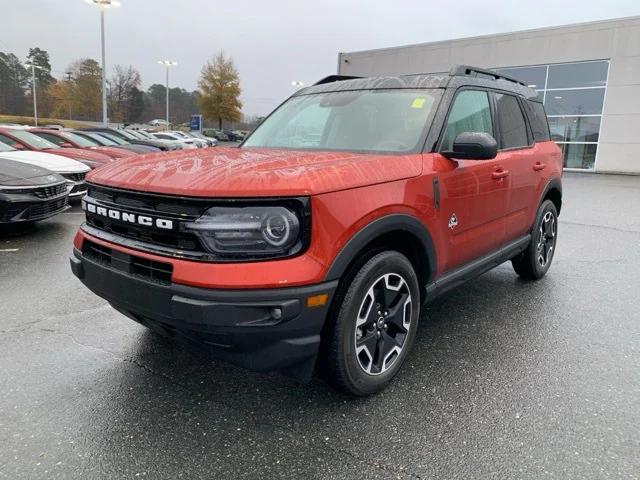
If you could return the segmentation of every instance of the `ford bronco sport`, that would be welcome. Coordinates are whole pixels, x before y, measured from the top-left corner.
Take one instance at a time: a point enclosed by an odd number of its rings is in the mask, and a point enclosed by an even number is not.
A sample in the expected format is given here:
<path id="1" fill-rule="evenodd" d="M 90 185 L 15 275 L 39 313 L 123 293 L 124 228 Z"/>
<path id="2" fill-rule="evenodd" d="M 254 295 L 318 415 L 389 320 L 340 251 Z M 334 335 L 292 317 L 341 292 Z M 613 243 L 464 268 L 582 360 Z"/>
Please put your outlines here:
<path id="1" fill-rule="evenodd" d="M 384 388 L 402 366 L 414 340 L 423 303 L 508 260 L 522 279 L 539 279 L 547 272 L 554 256 L 561 199 L 562 160 L 559 148 L 550 139 L 544 108 L 536 92 L 513 78 L 461 65 L 448 74 L 366 78 L 332 76 L 299 91 L 275 110 L 239 147 L 152 154 L 110 164 L 91 173 L 85 200 L 86 220 L 75 237 L 71 268 L 89 289 L 108 300 L 118 310 L 143 325 L 174 338 L 195 342 L 223 359 L 257 371 L 279 370 L 303 380 L 309 379 L 319 356 L 329 380 L 355 395 L 367 395 Z"/>

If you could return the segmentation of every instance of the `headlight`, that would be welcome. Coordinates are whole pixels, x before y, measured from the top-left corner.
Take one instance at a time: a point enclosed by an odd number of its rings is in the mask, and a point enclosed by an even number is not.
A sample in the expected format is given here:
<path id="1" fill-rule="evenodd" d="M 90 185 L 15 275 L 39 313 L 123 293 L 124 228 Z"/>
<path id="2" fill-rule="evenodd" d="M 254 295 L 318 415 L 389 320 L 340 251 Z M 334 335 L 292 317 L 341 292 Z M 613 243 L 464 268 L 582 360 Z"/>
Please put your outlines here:
<path id="1" fill-rule="evenodd" d="M 302 228 L 301 221 L 294 211 L 282 206 L 248 206 L 244 207 L 213 207 L 209 209 L 199 218 L 193 222 L 185 224 L 184 228 L 197 234 L 203 244 L 210 252 L 223 256 L 245 256 L 258 258 L 287 256 L 297 253 L 302 247 Z"/>

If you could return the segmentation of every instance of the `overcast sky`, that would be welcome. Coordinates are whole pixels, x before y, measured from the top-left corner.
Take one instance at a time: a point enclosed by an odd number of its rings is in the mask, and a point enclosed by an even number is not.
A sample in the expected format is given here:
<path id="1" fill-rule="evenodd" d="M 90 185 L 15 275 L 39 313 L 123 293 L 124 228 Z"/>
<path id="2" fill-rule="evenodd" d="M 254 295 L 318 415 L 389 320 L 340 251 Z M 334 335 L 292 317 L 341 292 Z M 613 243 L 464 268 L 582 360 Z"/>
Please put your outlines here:
<path id="1" fill-rule="evenodd" d="M 250 0 L 121 0 L 121 6 L 106 11 L 107 68 L 110 73 L 114 64 L 132 65 L 141 71 L 144 88 L 154 83 L 164 83 L 164 70 L 156 61 L 165 58 L 179 62 L 171 72 L 171 85 L 195 90 L 203 63 L 217 51 L 222 49 L 233 57 L 240 74 L 245 114 L 264 115 L 292 92 L 291 80 L 301 80 L 307 85 L 336 71 L 337 53 L 542 27 L 636 15 L 640 15 L 640 0 L 586 0 L 578 1 L 544 0 L 521 1 L 477 0 L 436 1 L 422 0 L 324 0 L 320 1 Z M 50 52 L 54 76 L 60 77 L 73 60 L 84 57 L 100 58 L 99 17 L 97 8 L 81 0 L 3 0 L 8 4 L 2 10 L 2 27 L 0 31 L 0 50 L 12 52 L 24 59 L 30 47 L 37 46 Z"/>

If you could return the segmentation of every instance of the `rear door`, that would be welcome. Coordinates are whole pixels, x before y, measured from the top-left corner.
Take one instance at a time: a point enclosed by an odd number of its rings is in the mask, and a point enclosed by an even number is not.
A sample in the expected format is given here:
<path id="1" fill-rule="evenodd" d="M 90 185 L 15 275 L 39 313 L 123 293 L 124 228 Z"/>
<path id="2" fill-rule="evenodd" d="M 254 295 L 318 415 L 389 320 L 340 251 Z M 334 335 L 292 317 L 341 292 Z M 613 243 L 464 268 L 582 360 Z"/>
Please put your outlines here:
<path id="1" fill-rule="evenodd" d="M 532 209 L 538 208 L 536 194 L 538 182 L 540 177 L 536 172 L 537 165 L 541 164 L 541 154 L 537 152 L 532 133 L 528 125 L 523 109 L 522 100 L 514 95 L 500 92 L 494 92 L 496 119 L 497 119 L 499 152 L 497 157 L 508 175 L 509 182 L 509 197 L 506 215 L 505 236 L 505 243 L 514 240 L 526 234 L 531 227 Z"/>
<path id="2" fill-rule="evenodd" d="M 509 179 L 501 175 L 503 167 L 499 158 L 488 160 L 450 160 L 441 156 L 437 162 L 449 166 L 438 174 L 441 191 L 440 214 L 442 223 L 439 231 L 444 231 L 444 242 L 447 248 L 442 254 L 440 263 L 443 273 L 497 249 L 504 243 L 505 229 L 505 217 L 507 212 Z M 457 92 L 450 107 L 439 151 L 450 150 L 455 137 L 462 132 L 487 132 L 495 137 L 496 131 L 491 98 L 488 91 L 478 89 L 464 88 Z"/>

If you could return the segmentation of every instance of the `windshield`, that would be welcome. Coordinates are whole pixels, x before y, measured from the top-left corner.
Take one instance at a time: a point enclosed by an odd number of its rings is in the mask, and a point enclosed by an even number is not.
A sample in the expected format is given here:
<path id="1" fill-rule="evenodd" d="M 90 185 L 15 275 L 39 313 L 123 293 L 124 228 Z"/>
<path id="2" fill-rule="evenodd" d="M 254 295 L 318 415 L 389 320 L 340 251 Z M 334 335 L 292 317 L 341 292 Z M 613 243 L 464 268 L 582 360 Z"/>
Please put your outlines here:
<path id="1" fill-rule="evenodd" d="M 118 128 L 117 133 L 110 133 L 110 135 L 119 136 L 121 136 L 129 140 L 136 140 L 137 138 L 133 135 L 127 131 L 123 129 L 119 129 Z"/>
<path id="2" fill-rule="evenodd" d="M 17 150 L 8 145 L 4 143 L 0 142 L 0 152 L 6 152 L 15 151 Z"/>
<path id="3" fill-rule="evenodd" d="M 288 100 L 263 122 L 244 143 L 242 147 L 265 147 L 357 151 L 407 152 L 418 149 L 423 133 L 429 122 L 440 94 L 439 90 L 380 89 L 321 93 L 297 96 Z"/>
<path id="4" fill-rule="evenodd" d="M 138 131 L 138 134 L 142 136 L 145 139 L 152 139 L 150 140 L 156 139 L 151 134 L 145 131 Z"/>
<path id="5" fill-rule="evenodd" d="M 116 136 L 109 133 L 103 132 L 99 132 L 98 135 L 112 141 L 113 142 L 118 145 L 126 145 L 129 143 L 125 141 Z"/>
<path id="6" fill-rule="evenodd" d="M 102 136 L 95 133 L 85 132 L 80 133 L 82 134 L 76 134 L 83 137 L 84 138 L 89 138 L 97 144 L 103 146 L 112 146 L 117 145 L 116 143 Z"/>
<path id="7" fill-rule="evenodd" d="M 31 148 L 39 150 L 44 149 L 56 149 L 61 147 L 40 137 L 32 133 L 22 130 L 11 130 L 11 135 L 25 143 Z"/>
<path id="8" fill-rule="evenodd" d="M 137 131 L 133 130 L 128 130 L 127 133 L 139 139 L 147 139 L 142 134 Z"/>
<path id="9" fill-rule="evenodd" d="M 81 147 L 94 147 L 99 144 L 86 138 L 69 132 L 59 131 L 58 133 L 60 136 Z"/>

